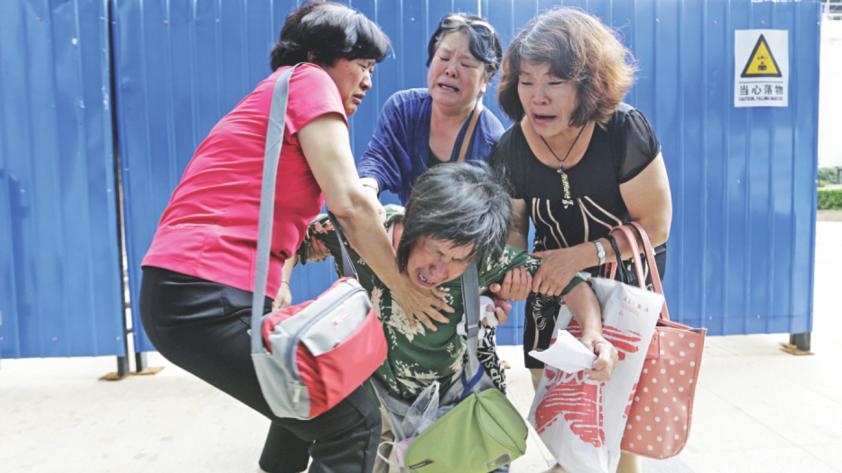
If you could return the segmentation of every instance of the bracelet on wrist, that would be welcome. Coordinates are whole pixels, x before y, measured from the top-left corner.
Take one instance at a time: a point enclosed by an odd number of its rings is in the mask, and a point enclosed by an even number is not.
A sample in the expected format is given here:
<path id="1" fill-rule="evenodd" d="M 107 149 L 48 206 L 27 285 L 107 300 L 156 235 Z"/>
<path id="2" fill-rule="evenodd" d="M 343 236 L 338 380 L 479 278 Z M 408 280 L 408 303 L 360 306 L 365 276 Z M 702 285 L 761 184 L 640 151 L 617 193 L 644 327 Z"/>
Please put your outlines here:
<path id="1" fill-rule="evenodd" d="M 605 250 L 602 244 L 599 240 L 594 240 L 592 243 L 594 244 L 597 254 L 598 261 L 598 265 L 601 266 L 605 263 L 605 259 L 606 255 Z"/>

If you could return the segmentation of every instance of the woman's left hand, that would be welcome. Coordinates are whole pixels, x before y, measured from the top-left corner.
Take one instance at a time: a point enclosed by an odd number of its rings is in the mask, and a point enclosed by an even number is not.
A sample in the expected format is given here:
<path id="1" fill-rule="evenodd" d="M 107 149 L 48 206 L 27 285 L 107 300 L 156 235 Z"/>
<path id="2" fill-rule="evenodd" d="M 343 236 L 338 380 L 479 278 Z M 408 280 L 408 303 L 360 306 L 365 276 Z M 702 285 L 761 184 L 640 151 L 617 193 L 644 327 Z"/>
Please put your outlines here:
<path id="1" fill-rule="evenodd" d="M 576 247 L 542 251 L 531 254 L 531 256 L 542 259 L 542 263 L 538 271 L 532 281 L 532 292 L 543 294 L 549 296 L 559 296 L 575 275 L 579 271 L 584 268 L 579 267 Z"/>
<path id="2" fill-rule="evenodd" d="M 290 305 L 292 301 L 292 296 L 289 284 L 287 281 L 283 281 L 280 286 L 272 305 L 272 310 L 276 311 L 286 307 Z"/>
<path id="3" fill-rule="evenodd" d="M 614 346 L 600 335 L 594 335 L 590 336 L 586 334 L 581 337 L 581 342 L 598 357 L 594 362 L 592 368 L 587 373 L 591 379 L 601 382 L 609 380 L 612 375 L 618 359 L 618 352 Z"/>

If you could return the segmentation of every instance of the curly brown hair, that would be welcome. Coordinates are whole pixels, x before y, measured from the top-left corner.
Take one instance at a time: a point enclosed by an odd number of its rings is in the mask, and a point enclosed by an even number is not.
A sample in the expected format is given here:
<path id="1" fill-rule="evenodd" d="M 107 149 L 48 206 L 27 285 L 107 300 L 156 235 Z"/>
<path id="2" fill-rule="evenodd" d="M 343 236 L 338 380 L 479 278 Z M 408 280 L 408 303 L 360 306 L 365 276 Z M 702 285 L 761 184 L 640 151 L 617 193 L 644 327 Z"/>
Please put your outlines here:
<path id="1" fill-rule="evenodd" d="M 541 14 L 531 20 L 519 33 L 509 46 L 503 60 L 503 71 L 498 92 L 498 99 L 503 112 L 513 120 L 520 121 L 525 113 L 518 95 L 518 85 L 522 61 L 538 64 L 549 64 L 550 72 L 557 77 L 574 82 L 576 86 L 577 104 L 570 120 L 570 126 L 581 127 L 593 120 L 604 125 L 614 112 L 624 96 L 633 84 L 636 67 L 630 52 L 621 44 L 612 30 L 595 17 L 576 8 L 556 8 Z"/>

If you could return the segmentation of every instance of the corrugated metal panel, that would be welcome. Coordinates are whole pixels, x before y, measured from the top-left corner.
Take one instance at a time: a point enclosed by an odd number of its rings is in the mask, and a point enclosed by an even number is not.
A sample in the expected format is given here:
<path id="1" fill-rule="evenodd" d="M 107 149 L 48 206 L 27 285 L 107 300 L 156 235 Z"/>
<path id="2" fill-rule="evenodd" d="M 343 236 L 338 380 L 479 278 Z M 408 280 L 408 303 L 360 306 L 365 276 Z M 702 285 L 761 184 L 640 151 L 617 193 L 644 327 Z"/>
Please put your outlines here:
<path id="1" fill-rule="evenodd" d="M 353 145 L 357 156 L 364 150 L 382 104 L 394 90 L 425 85 L 426 44 L 439 18 L 448 11 L 481 11 L 498 28 L 504 45 L 537 13 L 557 4 L 577 6 L 596 14 L 618 30 L 640 64 L 639 81 L 627 99 L 650 118 L 662 143 L 671 182 L 675 207 L 666 281 L 667 295 L 676 318 L 692 325 L 707 325 L 713 334 L 772 332 L 803 332 L 811 330 L 811 314 L 818 92 L 818 1 L 791 2 L 666 0 L 552 2 L 529 0 L 437 1 L 379 2 L 372 0 L 351 3 L 382 25 L 394 42 L 395 56 L 378 65 L 373 92 L 352 120 Z M 139 262 L 147 248 L 157 220 L 191 153 L 216 120 L 268 73 L 268 53 L 284 17 L 295 2 L 144 2 L 118 1 L 115 26 L 121 146 L 127 197 L 128 244 L 133 294 L 137 294 Z M 734 109 L 732 96 L 734 29 L 777 28 L 790 30 L 790 107 L 780 109 Z M 314 265 L 296 273 L 293 290 L 298 300 L 317 294 L 332 276 L 328 265 Z M 501 344 L 520 341 L 523 305 L 518 303 L 513 321 L 499 332 Z M 486 102 L 502 119 L 494 97 L 496 79 Z M 151 350 L 145 338 L 138 346 Z"/>
<path id="2" fill-rule="evenodd" d="M 113 23 L 119 142 L 125 198 L 126 241 L 134 326 L 141 327 L 138 297 L 141 278 L 140 264 L 154 234 L 158 219 L 194 150 L 216 122 L 226 113 L 269 72 L 269 53 L 287 13 L 296 3 L 291 1 L 231 2 L 206 1 L 176 2 L 143 2 L 134 1 L 115 1 Z M 331 279 L 331 273 L 326 266 L 313 265 L 293 280 L 297 294 L 305 287 Z M 144 335 L 136 338 L 139 350 L 145 351 L 155 349 Z"/>
<path id="3" fill-rule="evenodd" d="M 0 2 L 0 189 L 0 357 L 66 356 L 124 354 L 122 335 L 122 302 L 109 98 L 108 31 L 105 1 L 42 1 Z"/>
<path id="4" fill-rule="evenodd" d="M 176 2 L 117 1 L 114 22 L 117 84 L 118 124 L 126 201 L 126 226 L 132 305 L 136 327 L 140 327 L 137 299 L 140 281 L 140 263 L 151 241 L 157 221 L 195 148 L 219 119 L 269 73 L 269 53 L 278 36 L 286 14 L 299 3 L 290 1 L 228 2 L 205 1 Z M 351 120 L 352 142 L 357 156 L 363 151 L 373 131 L 381 105 L 397 89 L 424 86 L 426 74 L 425 58 L 427 41 L 442 15 L 450 11 L 476 11 L 477 1 L 417 2 L 380 2 L 372 0 L 350 2 L 353 6 L 381 24 L 392 40 L 395 54 L 377 67 L 374 90 Z M 315 264 L 295 269 L 293 291 L 296 300 L 310 299 L 325 289 L 334 277 L 330 264 Z M 141 350 L 154 349 L 143 335 L 137 343 Z"/>

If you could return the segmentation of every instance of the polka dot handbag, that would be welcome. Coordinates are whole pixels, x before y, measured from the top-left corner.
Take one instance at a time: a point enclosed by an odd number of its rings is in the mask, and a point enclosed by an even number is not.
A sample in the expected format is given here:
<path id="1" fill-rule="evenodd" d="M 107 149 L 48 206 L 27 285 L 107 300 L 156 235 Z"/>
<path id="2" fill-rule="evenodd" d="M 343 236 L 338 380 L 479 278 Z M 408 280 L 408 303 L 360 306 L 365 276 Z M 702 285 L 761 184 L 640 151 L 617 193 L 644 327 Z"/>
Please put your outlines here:
<path id="1" fill-rule="evenodd" d="M 638 384 L 629 409 L 627 423 L 621 446 L 623 450 L 651 458 L 662 459 L 677 455 L 686 444 L 690 429 L 694 396 L 703 351 L 706 328 L 695 329 L 670 320 L 666 302 L 665 302 L 647 354 Z M 636 222 L 619 228 L 635 251 L 636 244 L 632 227 L 641 238 L 649 268 L 654 291 L 663 294 L 662 287 L 651 244 L 645 231 Z"/>

